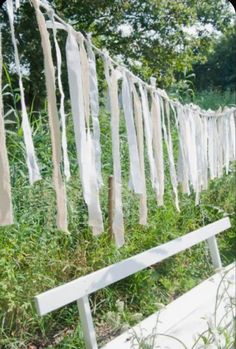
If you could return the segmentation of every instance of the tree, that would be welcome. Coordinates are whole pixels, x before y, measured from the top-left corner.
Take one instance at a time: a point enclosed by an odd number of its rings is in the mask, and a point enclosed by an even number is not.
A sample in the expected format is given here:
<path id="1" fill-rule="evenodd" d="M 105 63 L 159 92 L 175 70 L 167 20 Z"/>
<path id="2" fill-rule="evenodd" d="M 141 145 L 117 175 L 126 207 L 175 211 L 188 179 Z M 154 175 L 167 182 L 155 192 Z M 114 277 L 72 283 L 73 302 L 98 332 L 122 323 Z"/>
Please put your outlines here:
<path id="1" fill-rule="evenodd" d="M 194 71 L 196 78 L 196 87 L 199 89 L 213 88 L 222 89 L 228 89 L 235 88 L 236 84 L 236 31 L 234 25 L 225 35 L 220 37 L 215 43 L 213 49 L 208 58 L 207 62 L 204 64 L 196 64 L 194 67 Z"/>
<path id="2" fill-rule="evenodd" d="M 149 78 L 151 75 L 156 76 L 159 87 L 168 87 L 175 82 L 176 77 L 181 78 L 181 74 L 190 70 L 194 64 L 205 61 L 213 42 L 213 34 L 207 33 L 204 29 L 206 24 L 210 24 L 216 30 L 225 31 L 230 24 L 232 15 L 227 2 L 221 0 L 209 2 L 208 0 L 181 0 L 177 1 L 167 0 L 86 0 L 65 2 L 61 0 L 51 2 L 57 13 L 67 21 L 72 22 L 76 29 L 85 32 L 92 32 L 94 41 L 97 46 L 107 48 L 112 56 L 118 56 L 135 72 L 145 79 Z M 30 79 L 25 83 L 27 95 L 30 100 L 36 95 L 39 102 L 44 96 L 43 67 L 40 41 L 34 11 L 29 1 L 25 0 L 21 4 L 16 25 L 22 62 L 28 67 Z M 5 60 L 9 65 L 13 58 L 6 13 L 3 9 L 2 14 L 4 24 L 3 28 Z M 194 38 L 186 31 L 187 27 L 193 28 L 197 24 L 200 28 Z M 65 41 L 65 33 L 60 33 L 62 48 Z"/>

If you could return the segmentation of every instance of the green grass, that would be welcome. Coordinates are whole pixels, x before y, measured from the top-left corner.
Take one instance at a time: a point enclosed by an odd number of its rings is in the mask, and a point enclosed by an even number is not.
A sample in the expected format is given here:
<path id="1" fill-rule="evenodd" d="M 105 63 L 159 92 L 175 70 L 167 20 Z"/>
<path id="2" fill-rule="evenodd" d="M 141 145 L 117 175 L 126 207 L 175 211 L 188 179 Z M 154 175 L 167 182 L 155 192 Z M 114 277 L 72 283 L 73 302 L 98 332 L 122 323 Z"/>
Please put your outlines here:
<path id="1" fill-rule="evenodd" d="M 55 198 L 51 180 L 51 151 L 46 115 L 43 111 L 40 115 L 30 114 L 34 121 L 34 138 L 38 155 L 42 168 L 43 180 L 30 187 L 28 183 L 23 152 L 23 141 L 20 126 L 10 126 L 7 139 L 10 157 L 15 217 L 15 225 L 0 229 L 0 349 L 15 349 L 39 347 L 61 349 L 73 349 L 84 348 L 77 308 L 75 303 L 42 318 L 37 316 L 33 301 L 35 295 L 46 290 L 165 242 L 218 219 L 227 213 L 231 220 L 232 228 L 219 238 L 220 248 L 224 265 L 234 260 L 236 219 L 234 214 L 235 202 L 234 186 L 235 182 L 235 168 L 232 164 L 230 174 L 209 184 L 209 190 L 201 194 L 201 204 L 196 207 L 194 203 L 194 195 L 180 195 L 181 213 L 176 212 L 171 187 L 167 176 L 166 183 L 165 206 L 158 209 L 148 181 L 148 227 L 141 227 L 138 223 L 138 198 L 128 190 L 128 157 L 124 121 L 121 125 L 121 142 L 123 186 L 123 204 L 125 217 L 126 241 L 125 246 L 117 250 L 108 235 L 107 185 L 108 177 L 112 172 L 111 145 L 109 115 L 104 111 L 101 116 L 104 186 L 101 192 L 101 199 L 106 231 L 98 238 L 94 238 L 87 224 L 87 212 L 82 196 L 76 159 L 71 120 L 68 133 L 72 177 L 67 186 L 70 236 L 55 229 Z M 91 302 L 100 342 L 108 340 L 110 336 L 115 335 L 125 327 L 134 323 L 158 309 L 161 303 L 166 304 L 210 275 L 213 271 L 205 244 L 201 244 L 196 247 L 113 285 L 92 295 Z M 205 98 L 210 98 L 206 91 Z"/>

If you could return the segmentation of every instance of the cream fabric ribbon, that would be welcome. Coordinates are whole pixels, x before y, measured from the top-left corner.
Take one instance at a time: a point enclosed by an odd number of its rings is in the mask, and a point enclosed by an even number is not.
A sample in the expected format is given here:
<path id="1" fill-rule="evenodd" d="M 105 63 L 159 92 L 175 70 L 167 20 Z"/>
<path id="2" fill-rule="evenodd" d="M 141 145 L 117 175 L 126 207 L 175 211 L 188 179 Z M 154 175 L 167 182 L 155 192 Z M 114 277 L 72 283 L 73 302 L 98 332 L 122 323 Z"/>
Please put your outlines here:
<path id="1" fill-rule="evenodd" d="M 177 107 L 176 114 L 176 126 L 178 130 L 179 138 L 179 147 L 178 168 L 177 172 L 178 174 L 178 181 L 182 186 L 183 192 L 189 195 L 190 194 L 189 179 L 189 172 L 188 157 L 187 136 L 186 131 L 187 133 L 185 119 L 186 119 L 185 110 L 182 105 L 178 105 Z"/>
<path id="2" fill-rule="evenodd" d="M 144 128 L 145 134 L 145 138 L 147 149 L 149 164 L 152 187 L 155 191 L 155 193 L 158 188 L 157 177 L 157 172 L 156 170 L 154 157 L 152 139 L 152 128 L 151 117 L 149 108 L 147 90 L 143 87 L 141 83 L 139 85 L 139 89 L 141 96 L 142 108 L 143 112 Z"/>
<path id="3" fill-rule="evenodd" d="M 179 205 L 178 192 L 178 188 L 177 175 L 176 173 L 174 160 L 173 149 L 172 139 L 170 127 L 170 109 L 169 102 L 160 98 L 161 111 L 162 117 L 162 124 L 164 136 L 164 139 L 166 144 L 169 162 L 170 172 L 170 176 L 173 190 L 175 197 L 175 204 L 177 211 L 180 211 Z M 166 125 L 167 122 L 167 127 Z"/>
<path id="4" fill-rule="evenodd" d="M 130 84 L 133 97 L 134 113 L 134 118 L 137 135 L 137 142 L 139 154 L 140 167 L 141 171 L 141 177 L 143 188 L 143 192 L 140 196 L 139 213 L 139 222 L 142 226 L 147 224 L 147 216 L 148 212 L 147 205 L 147 199 L 146 186 L 145 173 L 144 150 L 144 135 L 143 126 L 142 109 L 142 105 L 137 91 L 133 80 L 130 77 Z"/>
<path id="5" fill-rule="evenodd" d="M 61 122 L 62 142 L 63 159 L 64 169 L 64 174 L 67 181 L 69 181 L 70 177 L 71 177 L 69 160 L 68 153 L 67 141 L 66 128 L 66 119 L 64 103 L 65 97 L 61 77 L 61 72 L 62 60 L 60 48 L 57 39 L 57 29 L 55 21 L 53 15 L 52 18 L 52 23 L 53 35 L 54 43 L 56 51 L 57 69 L 57 81 L 59 89 L 60 95 L 60 110 L 59 108 Z"/>
<path id="6" fill-rule="evenodd" d="M 195 203 L 197 206 L 200 202 L 200 194 L 202 186 L 203 178 L 204 157 L 203 138 L 203 130 L 202 126 L 201 119 L 197 110 L 193 112 L 193 120 L 195 131 L 195 139 L 194 137 L 196 156 L 197 177 L 197 181 L 195 189 L 195 195 L 196 193 L 195 199 Z"/>
<path id="7" fill-rule="evenodd" d="M 96 150 L 93 148 L 94 144 L 92 140 L 90 128 L 90 102 L 91 98 L 90 91 L 90 73 L 88 56 L 84 44 L 84 40 L 83 36 L 77 33 L 76 37 L 80 47 L 81 70 L 82 72 L 82 88 L 84 101 L 85 120 L 87 129 L 87 148 L 86 146 L 88 156 L 87 161 L 87 166 L 86 177 L 90 177 L 90 196 L 88 201 L 89 219 L 89 223 L 93 228 L 93 232 L 95 236 L 103 232 L 104 229 L 103 224 L 102 214 L 100 206 L 99 193 L 99 183 L 98 176 L 96 172 L 96 165 L 95 158 Z M 85 149 L 81 150 L 85 152 Z"/>
<path id="8" fill-rule="evenodd" d="M 105 56 L 103 57 L 104 61 L 105 74 L 108 87 L 109 99 L 110 103 L 111 119 L 112 146 L 113 168 L 114 174 L 113 201 L 114 207 L 112 223 L 112 231 L 114 235 L 115 242 L 117 247 L 121 247 L 124 243 L 124 224 L 123 220 L 122 199 L 122 187 L 121 174 L 120 153 L 119 130 L 119 121 L 120 115 L 118 93 L 118 81 L 121 76 L 119 71 L 114 69 L 109 59 Z"/>
<path id="9" fill-rule="evenodd" d="M 137 138 L 134 121 L 133 111 L 133 107 L 131 91 L 130 84 L 126 73 L 123 69 L 122 74 L 122 101 L 125 119 L 126 125 L 129 152 L 130 170 L 130 186 L 133 191 L 138 194 L 142 194 L 144 189 L 141 171 L 139 155 L 137 142 Z"/>
<path id="10" fill-rule="evenodd" d="M 208 136 L 208 131 L 207 122 L 207 118 L 203 117 L 202 116 L 203 140 L 203 156 L 204 162 L 203 169 L 202 188 L 204 190 L 206 190 L 208 187 L 208 149 L 208 142 L 207 144 Z"/>
<path id="11" fill-rule="evenodd" d="M 101 153 L 100 136 L 99 113 L 99 98 L 98 83 L 96 67 L 96 58 L 92 48 L 91 38 L 88 35 L 88 40 L 86 43 L 88 57 L 89 63 L 89 90 L 90 104 L 92 120 L 93 130 L 93 146 L 95 154 L 96 171 L 98 184 L 100 188 L 103 184 L 101 165 Z"/>
<path id="12" fill-rule="evenodd" d="M 234 112 L 232 111 L 230 115 L 230 122 L 229 120 L 230 126 L 229 125 L 230 133 L 230 150 L 231 148 L 230 155 L 230 160 L 236 160 L 236 114 L 235 110 Z"/>
<path id="13" fill-rule="evenodd" d="M 215 136 L 215 132 L 214 130 L 215 126 L 215 122 L 213 118 L 209 116 L 208 121 L 208 128 L 207 132 L 208 136 L 208 159 L 210 175 L 210 179 L 214 179 L 217 176 L 215 168 L 216 168 L 215 163 L 215 148 L 214 150 L 215 142 L 214 138 Z"/>
<path id="14" fill-rule="evenodd" d="M 41 177 L 38 165 L 36 156 L 32 137 L 32 133 L 28 117 L 25 101 L 24 89 L 22 80 L 22 76 L 19 57 L 16 39 L 15 36 L 14 21 L 14 17 L 13 4 L 12 0 L 7 0 L 6 5 L 7 3 L 7 10 L 9 18 L 11 32 L 11 36 L 14 49 L 15 61 L 16 68 L 19 79 L 20 97 L 22 116 L 22 126 L 25 146 L 26 154 L 26 159 L 29 175 L 29 179 L 31 186 L 35 182 L 41 179 Z"/>
<path id="15" fill-rule="evenodd" d="M 12 202 L 11 191 L 10 176 L 8 156 L 7 152 L 5 132 L 4 123 L 4 112 L 3 108 L 2 89 L 2 68 L 3 64 L 2 57 L 2 41 L 1 30 L 0 33 L 0 226 L 13 224 L 13 215 Z"/>
<path id="16" fill-rule="evenodd" d="M 90 113 L 89 76 L 89 63 L 82 38 L 70 27 L 68 27 L 68 35 L 66 45 L 67 68 L 68 72 L 70 94 L 73 120 L 78 162 L 79 165 L 84 199 L 88 207 L 89 219 L 89 224 L 92 228 L 94 236 L 100 234 L 103 230 L 103 222 L 99 199 L 99 191 L 98 182 L 96 174 L 95 155 L 90 129 L 89 121 L 90 117 Z M 79 41 L 80 49 L 78 46 L 78 41 Z"/>
<path id="17" fill-rule="evenodd" d="M 67 232 L 67 206 L 66 191 L 65 186 L 62 179 L 61 169 L 60 169 L 62 160 L 61 141 L 60 131 L 60 127 L 57 108 L 56 98 L 55 77 L 55 71 L 54 69 L 50 42 L 45 20 L 43 15 L 39 8 L 39 0 L 32 0 L 35 9 L 37 21 L 40 33 L 41 38 L 41 42 L 43 50 L 44 60 L 44 68 L 45 74 L 47 95 L 48 101 L 48 110 L 49 124 L 51 135 L 52 149 L 53 171 L 53 181 L 56 194 L 57 214 L 57 229 Z"/>
<path id="18" fill-rule="evenodd" d="M 158 94 L 154 90 L 151 95 L 152 101 L 151 111 L 152 133 L 152 140 L 154 153 L 154 157 L 157 175 L 157 187 L 156 192 L 158 206 L 162 206 L 164 203 L 164 170 L 163 149 L 162 130 L 161 119 L 160 102 Z M 151 82 L 152 86 L 156 89 L 156 79 L 151 78 Z"/>

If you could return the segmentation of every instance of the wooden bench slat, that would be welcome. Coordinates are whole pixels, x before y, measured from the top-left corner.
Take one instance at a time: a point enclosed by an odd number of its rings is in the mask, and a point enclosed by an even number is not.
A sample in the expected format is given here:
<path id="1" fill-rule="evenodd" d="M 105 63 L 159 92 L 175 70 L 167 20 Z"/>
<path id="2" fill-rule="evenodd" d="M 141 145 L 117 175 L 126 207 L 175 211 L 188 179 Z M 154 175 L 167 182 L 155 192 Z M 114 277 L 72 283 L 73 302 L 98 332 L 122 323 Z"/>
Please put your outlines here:
<path id="1" fill-rule="evenodd" d="M 107 267 L 99 270 L 53 289 L 45 292 L 35 297 L 36 304 L 39 315 L 44 315 L 94 292 L 110 285 L 150 266 L 166 259 L 172 256 L 214 236 L 231 227 L 230 222 L 228 217 L 222 219 L 176 239 L 127 259 Z"/>

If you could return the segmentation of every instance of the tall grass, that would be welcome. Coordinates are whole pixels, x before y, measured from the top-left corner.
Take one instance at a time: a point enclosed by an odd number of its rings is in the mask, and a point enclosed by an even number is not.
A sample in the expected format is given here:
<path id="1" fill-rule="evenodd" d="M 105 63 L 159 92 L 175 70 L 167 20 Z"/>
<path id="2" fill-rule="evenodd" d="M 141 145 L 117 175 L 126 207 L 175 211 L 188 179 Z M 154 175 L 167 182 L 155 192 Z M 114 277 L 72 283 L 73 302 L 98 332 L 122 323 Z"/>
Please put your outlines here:
<path id="1" fill-rule="evenodd" d="M 43 348 L 84 348 L 76 304 L 41 318 L 36 313 L 32 297 L 36 294 L 155 246 L 216 220 L 227 214 L 231 217 L 232 228 L 220 238 L 220 248 L 225 265 L 233 260 L 235 240 L 234 231 L 236 225 L 234 213 L 235 198 L 234 193 L 234 166 L 231 167 L 230 174 L 209 184 L 209 190 L 202 194 L 200 206 L 194 206 L 194 195 L 180 195 L 181 213 L 176 213 L 171 187 L 167 177 L 166 181 L 165 206 L 157 209 L 155 198 L 148 181 L 148 227 L 141 227 L 138 223 L 138 198 L 128 190 L 128 156 L 124 120 L 122 119 L 120 131 L 121 137 L 122 173 L 124 181 L 123 196 L 126 236 L 125 246 L 117 250 L 108 235 L 107 184 L 108 177 L 112 172 L 110 124 L 109 116 L 105 110 L 101 112 L 101 133 L 103 173 L 105 184 L 101 192 L 101 199 L 106 231 L 98 238 L 93 237 L 87 225 L 87 212 L 82 196 L 76 160 L 76 156 L 71 117 L 69 116 L 68 138 L 72 177 L 67 186 L 70 236 L 55 229 L 55 198 L 51 178 L 51 149 L 46 110 L 36 114 L 31 110 L 31 119 L 34 131 L 33 136 L 43 176 L 43 180 L 29 187 L 24 157 L 23 138 L 19 122 L 7 125 L 7 140 L 10 159 L 15 219 L 15 225 L 0 229 L 0 349 Z M 199 246 L 178 255 L 155 267 L 150 268 L 96 293 L 90 298 L 100 342 L 103 342 L 129 325 L 157 310 L 160 302 L 166 304 L 211 274 L 212 268 L 209 255 L 203 243 Z M 123 304 L 123 309 L 120 313 L 118 304 Z M 10 112 L 6 119 L 12 119 Z M 210 98 L 206 91 L 205 98 Z M 15 91 L 11 91 L 13 99 Z"/>

